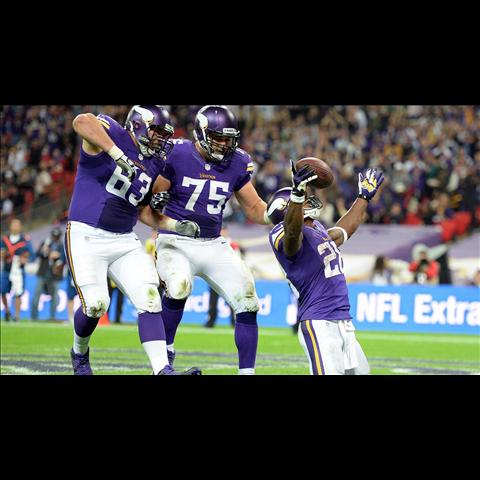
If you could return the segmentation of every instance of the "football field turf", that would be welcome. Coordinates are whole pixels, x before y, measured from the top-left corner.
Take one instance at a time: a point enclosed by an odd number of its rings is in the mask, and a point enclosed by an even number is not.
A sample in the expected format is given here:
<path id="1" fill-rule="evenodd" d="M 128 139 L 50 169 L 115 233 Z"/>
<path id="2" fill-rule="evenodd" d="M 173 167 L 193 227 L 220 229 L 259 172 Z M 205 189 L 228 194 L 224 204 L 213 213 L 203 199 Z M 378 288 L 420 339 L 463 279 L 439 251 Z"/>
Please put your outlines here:
<path id="1" fill-rule="evenodd" d="M 463 335 L 363 332 L 357 331 L 357 336 L 368 358 L 374 374 L 480 374 L 480 336 Z M 72 327 L 64 324 L 37 322 L 6 323 L 1 321 L 1 374 L 28 375 L 72 375 L 69 353 L 72 341 Z M 202 368 L 205 375 L 237 375 L 237 357 L 232 328 L 222 326 L 213 329 L 181 324 L 176 341 L 177 358 L 176 368 L 180 370 L 194 365 Z M 92 338 L 91 364 L 95 374 L 122 375 L 151 375 L 147 358 L 139 342 L 137 327 L 133 325 L 113 325 L 99 327 Z M 259 343 L 256 372 L 261 375 L 308 375 L 308 363 L 296 336 L 289 328 L 260 328 Z"/>

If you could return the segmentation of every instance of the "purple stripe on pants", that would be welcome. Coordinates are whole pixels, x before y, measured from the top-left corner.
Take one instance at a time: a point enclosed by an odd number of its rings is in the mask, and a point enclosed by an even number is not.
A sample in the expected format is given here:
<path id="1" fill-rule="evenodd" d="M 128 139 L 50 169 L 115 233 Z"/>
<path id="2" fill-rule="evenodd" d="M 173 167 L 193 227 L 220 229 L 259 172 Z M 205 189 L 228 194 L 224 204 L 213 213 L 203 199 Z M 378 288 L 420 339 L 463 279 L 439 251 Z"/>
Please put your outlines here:
<path id="1" fill-rule="evenodd" d="M 325 370 L 319 344 L 316 333 L 310 320 L 305 321 L 301 322 L 302 333 L 303 333 L 310 356 L 314 375 L 325 375 Z M 320 366 L 320 373 L 318 370 L 317 362 L 315 353 L 315 349 L 317 353 Z"/>
<path id="2" fill-rule="evenodd" d="M 315 357 L 315 353 L 312 341 L 310 334 L 307 329 L 306 321 L 302 321 L 300 324 L 302 332 L 307 348 L 309 354 L 313 372 L 314 375 L 319 375 L 318 369 L 317 369 Z"/>

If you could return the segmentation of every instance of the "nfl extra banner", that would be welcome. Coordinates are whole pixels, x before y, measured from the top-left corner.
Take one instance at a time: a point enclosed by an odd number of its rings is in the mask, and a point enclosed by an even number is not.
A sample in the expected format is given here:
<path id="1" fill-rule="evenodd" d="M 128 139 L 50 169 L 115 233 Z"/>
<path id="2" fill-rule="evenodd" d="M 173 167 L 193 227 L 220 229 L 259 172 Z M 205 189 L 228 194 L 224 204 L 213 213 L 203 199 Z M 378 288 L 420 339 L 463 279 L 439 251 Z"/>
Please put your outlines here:
<path id="1" fill-rule="evenodd" d="M 378 287 L 367 284 L 349 284 L 349 294 L 353 321 L 357 330 L 418 332 L 464 334 L 480 334 L 480 289 L 473 286 L 419 286 L 415 285 Z M 287 327 L 295 323 L 297 310 L 296 301 L 287 283 L 283 281 L 268 281 L 258 280 L 256 283 L 260 306 L 258 319 L 260 327 Z M 194 285 L 194 289 L 186 305 L 183 323 L 202 324 L 206 322 L 209 306 L 209 288 L 204 280 L 197 278 Z M 22 319 L 30 319 L 30 303 L 35 289 L 36 277 L 32 275 L 26 275 L 26 290 L 22 298 Z M 59 287 L 59 303 L 56 316 L 57 320 L 67 320 L 67 299 L 64 280 Z M 217 325 L 221 326 L 230 325 L 230 309 L 224 300 L 220 298 L 217 305 L 218 313 Z M 125 299 L 123 304 L 122 321 L 128 323 L 135 322 L 137 318 L 135 310 L 129 300 Z M 42 294 L 39 304 L 39 319 L 49 318 L 49 309 L 50 295 Z M 114 293 L 110 310 L 110 321 L 113 318 L 116 306 L 116 295 Z M 75 309 L 81 304 L 76 296 L 74 303 Z M 10 296 L 7 297 L 12 305 Z"/>

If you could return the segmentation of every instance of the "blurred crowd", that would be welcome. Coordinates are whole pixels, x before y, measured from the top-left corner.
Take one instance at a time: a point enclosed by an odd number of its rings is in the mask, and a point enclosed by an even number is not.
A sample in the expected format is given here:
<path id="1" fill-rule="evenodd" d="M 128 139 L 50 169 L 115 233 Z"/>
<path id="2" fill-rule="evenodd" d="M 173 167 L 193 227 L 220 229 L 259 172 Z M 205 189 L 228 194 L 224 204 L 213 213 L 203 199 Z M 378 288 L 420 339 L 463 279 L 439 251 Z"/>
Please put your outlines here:
<path id="1" fill-rule="evenodd" d="M 445 240 L 479 226 L 480 156 L 480 106 L 230 106 L 237 114 L 242 132 L 241 147 L 252 155 L 256 165 L 254 181 L 261 196 L 266 200 L 277 189 L 290 184 L 289 160 L 309 156 L 321 157 L 333 168 L 336 180 L 333 186 L 317 193 L 324 200 L 323 221 L 329 226 L 349 208 L 357 193 L 357 173 L 369 167 L 377 167 L 385 172 L 386 178 L 382 193 L 372 201 L 366 221 L 372 223 L 421 225 L 441 224 L 446 228 Z M 3 220 L 21 212 L 28 218 L 32 206 L 68 198 L 73 186 L 79 141 L 72 129 L 72 119 L 82 112 L 105 113 L 123 123 L 131 106 L 93 105 L 44 106 L 3 106 L 1 124 L 1 214 Z M 200 105 L 188 106 L 169 106 L 176 128 L 176 137 L 192 138 L 193 121 Z M 233 201 L 226 213 L 232 220 L 246 221 Z"/>

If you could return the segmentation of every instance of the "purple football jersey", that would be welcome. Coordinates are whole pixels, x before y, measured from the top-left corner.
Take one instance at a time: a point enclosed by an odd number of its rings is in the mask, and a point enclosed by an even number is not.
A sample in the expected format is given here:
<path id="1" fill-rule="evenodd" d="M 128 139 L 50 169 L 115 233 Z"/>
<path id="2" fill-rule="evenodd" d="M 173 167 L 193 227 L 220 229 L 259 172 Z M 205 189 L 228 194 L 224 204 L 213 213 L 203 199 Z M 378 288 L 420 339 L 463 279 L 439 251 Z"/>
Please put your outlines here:
<path id="1" fill-rule="evenodd" d="M 298 300 L 298 320 L 347 320 L 352 318 L 349 312 L 350 306 L 346 281 L 343 271 L 343 260 L 336 244 L 330 237 L 324 226 L 319 221 L 314 221 L 313 227 L 303 226 L 303 241 L 299 252 L 293 257 L 288 257 L 283 251 L 283 240 L 285 233 L 283 222 L 277 225 L 270 233 L 269 238 L 271 246 Z"/>
<path id="2" fill-rule="evenodd" d="M 241 189 L 250 181 L 253 170 L 253 163 L 250 156 L 241 149 L 237 149 L 228 162 L 220 163 L 206 162 L 190 140 L 174 140 L 175 145 L 173 151 L 168 155 L 163 176 L 171 182 L 170 194 L 171 198 L 165 209 L 164 213 L 174 219 L 184 219 L 194 221 L 201 227 L 201 238 L 216 238 L 220 236 L 223 219 L 223 212 L 226 204 L 233 194 Z"/>
<path id="3" fill-rule="evenodd" d="M 165 164 L 163 160 L 143 157 L 131 135 L 113 119 L 104 115 L 98 115 L 98 119 L 107 133 L 114 142 L 137 167 L 135 178 L 131 183 L 109 155 L 104 152 L 94 156 L 87 154 L 82 147 L 75 183 L 74 191 L 69 213 L 69 220 L 81 222 L 94 227 L 117 233 L 130 233 L 138 220 L 138 206 L 144 199 L 151 189 L 156 179 L 163 169 Z"/>

